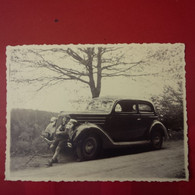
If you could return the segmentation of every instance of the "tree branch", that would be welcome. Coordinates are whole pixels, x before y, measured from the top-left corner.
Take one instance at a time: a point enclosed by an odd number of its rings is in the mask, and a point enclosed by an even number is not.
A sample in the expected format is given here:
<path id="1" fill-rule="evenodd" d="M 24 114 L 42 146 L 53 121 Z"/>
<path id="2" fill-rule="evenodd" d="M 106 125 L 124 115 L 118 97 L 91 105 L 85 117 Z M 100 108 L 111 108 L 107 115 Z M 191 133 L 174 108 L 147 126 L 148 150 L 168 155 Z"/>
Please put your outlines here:
<path id="1" fill-rule="evenodd" d="M 106 73 L 102 74 L 102 77 L 116 77 L 121 76 L 128 77 L 132 77 L 147 76 L 155 76 L 160 74 L 158 73 L 150 73 L 135 75 L 122 73 L 116 74 L 115 73 L 111 74 L 104 74 Z"/>
<path id="2" fill-rule="evenodd" d="M 87 61 L 85 60 L 75 52 L 71 49 L 69 48 L 68 47 L 67 52 L 68 54 L 76 60 L 83 64 L 84 65 L 88 64 L 87 63 Z"/>
<path id="3" fill-rule="evenodd" d="M 128 65 L 135 64 L 128 69 L 130 69 L 136 66 L 142 64 L 140 63 L 144 63 L 144 61 L 140 61 L 138 62 L 133 62 L 129 63 L 121 62 L 113 64 L 112 64 L 105 66 L 102 67 L 102 70 L 107 69 L 111 70 L 110 69 L 110 68 L 122 65 Z"/>

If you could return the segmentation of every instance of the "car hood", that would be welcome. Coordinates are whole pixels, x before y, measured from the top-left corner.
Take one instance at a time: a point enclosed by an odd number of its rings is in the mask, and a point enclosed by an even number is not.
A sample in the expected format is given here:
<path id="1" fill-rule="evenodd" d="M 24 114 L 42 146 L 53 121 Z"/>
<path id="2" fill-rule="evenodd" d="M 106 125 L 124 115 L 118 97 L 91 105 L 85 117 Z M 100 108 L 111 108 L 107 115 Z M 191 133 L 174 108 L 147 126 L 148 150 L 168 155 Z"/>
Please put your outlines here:
<path id="1" fill-rule="evenodd" d="M 65 112 L 61 113 L 61 116 L 65 115 L 69 115 L 71 118 L 76 120 L 81 124 L 86 123 L 86 122 L 95 124 L 99 126 L 103 126 L 102 127 L 105 125 L 106 119 L 109 114 L 109 113 L 101 111 L 102 112 L 98 112 L 94 111 L 93 112 L 89 111 L 75 111 L 77 112 L 73 111 L 75 112 Z"/>
<path id="2" fill-rule="evenodd" d="M 109 112 L 103 111 L 64 111 L 60 113 L 61 116 L 66 115 L 97 115 L 95 114 L 100 115 L 105 115 L 109 114 Z"/>

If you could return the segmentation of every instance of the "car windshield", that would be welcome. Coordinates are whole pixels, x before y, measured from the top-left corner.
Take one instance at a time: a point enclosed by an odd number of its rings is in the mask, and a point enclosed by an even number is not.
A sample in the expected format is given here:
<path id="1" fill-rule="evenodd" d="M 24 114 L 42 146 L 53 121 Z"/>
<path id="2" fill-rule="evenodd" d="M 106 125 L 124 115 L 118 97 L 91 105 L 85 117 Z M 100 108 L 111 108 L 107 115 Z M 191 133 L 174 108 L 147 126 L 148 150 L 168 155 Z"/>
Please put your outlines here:
<path id="1" fill-rule="evenodd" d="M 102 112 L 100 111 L 106 112 L 110 112 L 112 108 L 112 106 L 114 102 L 115 101 L 108 99 L 110 100 L 104 99 L 94 99 L 90 102 L 89 103 L 86 108 L 87 111 L 98 111 Z"/>

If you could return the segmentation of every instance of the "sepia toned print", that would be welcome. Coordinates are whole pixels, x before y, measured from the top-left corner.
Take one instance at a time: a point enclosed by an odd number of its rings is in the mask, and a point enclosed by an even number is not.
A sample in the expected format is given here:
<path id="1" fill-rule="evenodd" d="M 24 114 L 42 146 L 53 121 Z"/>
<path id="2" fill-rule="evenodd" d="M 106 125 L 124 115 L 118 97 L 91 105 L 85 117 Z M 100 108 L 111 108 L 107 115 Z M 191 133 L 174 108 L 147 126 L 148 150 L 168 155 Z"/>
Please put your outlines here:
<path id="1" fill-rule="evenodd" d="M 185 73 L 184 44 L 179 43 L 171 44 L 131 44 L 57 45 L 39 45 L 7 46 L 7 139 L 5 180 L 40 181 L 175 181 L 188 180 L 188 162 L 185 87 Z"/>

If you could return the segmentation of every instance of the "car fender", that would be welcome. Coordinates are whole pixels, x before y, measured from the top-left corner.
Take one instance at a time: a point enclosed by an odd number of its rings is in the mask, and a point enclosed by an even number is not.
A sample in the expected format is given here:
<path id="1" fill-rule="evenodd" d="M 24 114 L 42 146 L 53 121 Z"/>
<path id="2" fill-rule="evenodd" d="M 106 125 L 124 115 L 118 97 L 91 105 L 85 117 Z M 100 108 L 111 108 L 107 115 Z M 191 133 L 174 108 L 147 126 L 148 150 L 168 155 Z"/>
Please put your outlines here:
<path id="1" fill-rule="evenodd" d="M 167 129 L 160 121 L 156 120 L 152 123 L 152 124 L 149 129 L 149 135 L 151 135 L 152 130 L 154 130 L 156 128 L 161 128 L 163 130 L 164 136 L 167 140 L 169 138 Z"/>
<path id="2" fill-rule="evenodd" d="M 77 127 L 75 133 L 73 137 L 73 141 L 72 139 L 73 144 L 78 144 L 79 141 L 83 139 L 86 135 L 94 134 L 98 136 L 99 136 L 100 140 L 101 138 L 102 147 L 107 148 L 113 145 L 113 140 L 111 138 L 102 128 L 95 124 L 86 122 L 87 123 L 84 123 Z"/>

